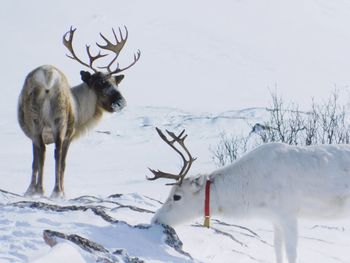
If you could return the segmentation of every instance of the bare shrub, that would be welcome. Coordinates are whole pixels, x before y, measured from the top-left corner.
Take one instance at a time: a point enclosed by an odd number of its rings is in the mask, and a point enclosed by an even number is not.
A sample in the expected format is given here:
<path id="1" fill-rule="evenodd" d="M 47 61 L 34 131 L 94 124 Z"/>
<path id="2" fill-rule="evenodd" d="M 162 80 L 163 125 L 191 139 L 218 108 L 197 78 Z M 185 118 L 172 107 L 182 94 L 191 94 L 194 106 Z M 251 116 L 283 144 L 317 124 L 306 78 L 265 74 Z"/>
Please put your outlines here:
<path id="1" fill-rule="evenodd" d="M 339 91 L 334 90 L 328 100 L 322 103 L 318 104 L 313 101 L 312 102 L 310 111 L 304 112 L 299 110 L 298 105 L 294 104 L 286 105 L 282 98 L 275 93 L 271 93 L 272 104 L 266 110 L 268 114 L 267 120 L 261 123 L 254 124 L 250 133 L 247 137 L 227 136 L 225 133 L 221 134 L 219 142 L 215 149 L 212 150 L 214 162 L 220 166 L 223 166 L 232 162 L 245 152 L 260 144 L 271 142 L 280 142 L 292 145 L 298 145 L 307 146 L 319 144 L 350 144 L 350 129 L 347 120 L 347 114 L 345 106 L 339 104 Z M 250 143 L 251 137 L 255 134 L 259 138 L 258 142 Z"/>
<path id="2" fill-rule="evenodd" d="M 344 105 L 339 105 L 339 95 L 337 92 L 333 92 L 333 93 L 326 103 L 324 103 L 318 107 L 319 121 L 319 127 L 318 132 L 319 142 L 322 144 L 347 143 L 349 143 L 349 126 L 345 123 L 346 113 Z"/>
<path id="3" fill-rule="evenodd" d="M 271 94 L 272 100 L 272 105 L 266 109 L 269 114 L 269 119 L 261 125 L 265 128 L 264 132 L 259 132 L 257 133 L 260 137 L 263 143 L 270 142 L 281 142 L 290 144 L 297 145 L 301 144 L 301 138 L 300 134 L 305 130 L 305 124 L 304 113 L 300 111 L 297 105 L 293 104 L 286 106 L 281 97 L 279 97 L 273 93 Z"/>
<path id="4" fill-rule="evenodd" d="M 305 144 L 306 146 L 318 144 L 318 135 L 317 137 L 319 120 L 320 117 L 317 108 L 317 106 L 313 100 L 312 103 L 311 111 L 307 113 L 307 114 L 305 118 L 305 131 L 304 138 Z"/>
<path id="5" fill-rule="evenodd" d="M 212 158 L 215 163 L 219 166 L 223 166 L 227 164 L 231 163 L 235 160 L 241 155 L 247 151 L 247 145 L 248 137 L 230 136 L 223 132 L 220 135 L 219 143 L 217 145 L 214 149 L 210 149 L 212 153 Z"/>

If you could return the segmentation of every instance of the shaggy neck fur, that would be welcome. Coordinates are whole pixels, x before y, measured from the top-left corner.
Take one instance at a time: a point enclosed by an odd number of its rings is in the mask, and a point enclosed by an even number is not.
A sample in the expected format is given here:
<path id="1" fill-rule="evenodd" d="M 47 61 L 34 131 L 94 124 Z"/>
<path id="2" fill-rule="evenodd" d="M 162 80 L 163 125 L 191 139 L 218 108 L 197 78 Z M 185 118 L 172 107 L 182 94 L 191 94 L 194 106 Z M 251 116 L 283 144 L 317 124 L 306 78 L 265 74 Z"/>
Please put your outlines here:
<path id="1" fill-rule="evenodd" d="M 211 214 L 216 215 L 232 217 L 232 216 L 236 217 L 247 216 L 249 213 L 250 208 L 252 204 L 252 193 L 247 193 L 244 191 L 245 185 L 249 185 L 249 175 L 245 174 L 243 175 L 239 173 L 234 171 L 236 167 L 233 166 L 229 168 L 227 167 L 218 170 L 213 173 L 208 177 L 211 182 L 210 204 Z M 204 194 L 205 191 L 205 183 L 202 190 Z M 225 207 L 222 207 L 223 203 Z"/>
<path id="2" fill-rule="evenodd" d="M 74 110 L 76 118 L 75 119 L 75 130 L 73 138 L 75 139 L 82 135 L 97 124 L 101 119 L 103 115 L 103 109 L 98 105 L 96 93 L 92 90 L 84 83 L 79 85 L 72 88 L 71 91 L 73 95 L 74 103 Z"/>

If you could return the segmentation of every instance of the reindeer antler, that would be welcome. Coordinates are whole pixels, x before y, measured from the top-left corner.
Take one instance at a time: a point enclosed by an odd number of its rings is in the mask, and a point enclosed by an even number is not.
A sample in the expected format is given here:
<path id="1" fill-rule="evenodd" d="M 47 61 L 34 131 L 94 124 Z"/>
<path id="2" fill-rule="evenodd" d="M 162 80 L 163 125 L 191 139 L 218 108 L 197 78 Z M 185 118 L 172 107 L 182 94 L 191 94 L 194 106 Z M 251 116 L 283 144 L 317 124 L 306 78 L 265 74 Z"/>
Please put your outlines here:
<path id="1" fill-rule="evenodd" d="M 93 62 L 100 58 L 107 56 L 107 54 L 101 54 L 101 52 L 100 52 L 95 56 L 92 55 L 90 51 L 90 46 L 86 45 L 86 50 L 89 57 L 89 64 L 86 63 L 79 59 L 76 55 L 74 51 L 72 43 L 75 31 L 76 31 L 76 28 L 72 29 L 74 28 L 71 26 L 69 31 L 64 34 L 63 39 L 63 43 L 66 48 L 70 51 L 71 55 L 68 55 L 67 53 L 67 58 L 68 57 L 79 62 L 81 64 L 93 70 L 94 72 L 98 72 L 98 70 L 92 67 L 93 63 Z M 68 41 L 67 38 L 67 34 L 68 36 Z"/>
<path id="2" fill-rule="evenodd" d="M 104 40 L 107 44 L 103 45 L 96 43 L 96 44 L 99 48 L 107 50 L 112 52 L 116 54 L 114 58 L 107 66 L 103 67 L 98 67 L 102 69 L 107 69 L 110 75 L 114 74 L 119 73 L 129 68 L 135 64 L 139 59 L 141 55 L 141 53 L 139 49 L 135 55 L 134 53 L 134 61 L 128 66 L 124 68 L 119 68 L 119 63 L 117 63 L 117 67 L 116 69 L 112 71 L 110 67 L 112 66 L 112 65 L 117 59 L 126 42 L 128 38 L 128 31 L 126 26 L 124 26 L 125 30 L 125 36 L 124 38 L 120 28 L 117 29 L 119 29 L 120 41 L 118 38 L 113 28 L 112 29 L 113 34 L 116 42 L 116 44 L 112 44 L 101 32 L 100 35 Z"/>
<path id="3" fill-rule="evenodd" d="M 133 66 L 139 59 L 141 55 L 141 53 L 139 49 L 135 55 L 134 53 L 134 60 L 131 64 L 124 68 L 119 68 L 119 63 L 117 63 L 117 68 L 112 71 L 111 68 L 112 65 L 117 59 L 128 38 L 128 31 L 126 27 L 125 28 L 126 34 L 124 38 L 120 28 L 119 27 L 120 41 L 118 38 L 113 28 L 112 29 L 116 42 L 116 44 L 112 44 L 105 36 L 100 33 L 101 37 L 106 41 L 106 45 L 101 45 L 97 43 L 96 44 L 99 48 L 113 52 L 115 56 L 110 63 L 106 66 L 97 68 L 101 69 L 107 69 L 109 75 L 119 73 Z M 74 35 L 76 29 L 71 26 L 70 30 L 65 33 L 63 37 L 63 43 L 65 47 L 69 50 L 71 55 L 66 54 L 70 58 L 77 61 L 81 64 L 91 69 L 95 72 L 99 71 L 93 67 L 93 63 L 98 59 L 107 56 L 107 54 L 103 54 L 102 55 L 100 51 L 96 56 L 91 55 L 90 46 L 86 45 L 86 51 L 88 55 L 89 59 L 89 64 L 84 62 L 76 56 L 72 43 Z M 68 35 L 68 40 L 67 38 Z"/>
<path id="4" fill-rule="evenodd" d="M 184 129 L 177 137 L 174 133 L 167 130 L 166 131 L 168 135 L 171 139 L 168 139 L 166 135 L 157 127 L 156 126 L 156 130 L 158 134 L 164 142 L 165 142 L 174 150 L 180 155 L 183 161 L 183 166 L 181 170 L 178 175 L 174 174 L 168 173 L 158 170 L 149 169 L 154 175 L 154 177 L 147 177 L 148 180 L 155 180 L 161 178 L 174 179 L 178 182 L 172 184 L 181 184 L 184 178 L 187 174 L 196 158 L 193 158 L 186 146 L 184 142 L 187 137 Z M 189 159 L 187 160 L 181 151 L 175 147 L 175 143 L 178 143 L 186 153 L 187 154 Z"/>

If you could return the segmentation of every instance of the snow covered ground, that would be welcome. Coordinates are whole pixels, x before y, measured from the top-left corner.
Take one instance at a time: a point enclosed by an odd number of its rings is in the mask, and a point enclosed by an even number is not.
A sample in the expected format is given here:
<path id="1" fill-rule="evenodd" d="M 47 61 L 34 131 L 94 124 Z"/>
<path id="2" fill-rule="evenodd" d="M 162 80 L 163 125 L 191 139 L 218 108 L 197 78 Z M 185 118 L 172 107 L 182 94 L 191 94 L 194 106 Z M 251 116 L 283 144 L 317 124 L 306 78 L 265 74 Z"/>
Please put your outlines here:
<path id="1" fill-rule="evenodd" d="M 0 262 L 26 262 L 37 259 L 36 263 L 41 262 L 64 262 L 57 255 L 60 251 L 79 262 L 93 262 L 104 259 L 125 262 L 132 260 L 143 260 L 147 262 L 274 262 L 273 237 L 272 227 L 269 223 L 255 219 L 250 221 L 226 220 L 214 217 L 212 230 L 201 227 L 202 219 L 175 227 L 176 233 L 169 238 L 167 229 L 157 226 L 149 225 L 151 217 L 168 195 L 169 187 L 164 185 L 164 180 L 149 182 L 144 177 L 149 174 L 147 167 L 157 168 L 176 172 L 182 164 L 177 156 L 156 136 L 154 125 L 176 131 L 185 128 L 189 134 L 188 146 L 198 159 L 193 166 L 193 174 L 209 171 L 215 168 L 209 148 L 217 143 L 220 131 L 235 131 L 235 127 L 244 127 L 248 131 L 247 123 L 253 123 L 263 115 L 264 109 L 251 109 L 210 114 L 193 114 L 180 110 L 168 108 L 144 107 L 130 107 L 118 115 L 114 114 L 106 118 L 97 129 L 73 144 L 69 157 L 66 175 L 66 188 L 67 200 L 52 200 L 45 198 L 30 199 L 4 192 L 0 194 Z M 347 249 L 350 243 L 350 224 L 347 220 L 324 222 L 316 221 L 301 221 L 299 252 L 299 262 L 350 262 L 350 258 Z M 11 192 L 22 194 L 29 183 L 31 158 L 30 144 L 17 128 L 15 120 L 10 120 L 1 126 L 5 139 L 2 143 L 1 159 L 4 160 L 1 178 L 1 188 Z M 48 196 L 53 186 L 53 158 L 50 146 L 47 159 L 45 185 Z M 75 238 L 68 239 L 68 235 L 75 235 L 100 245 L 104 249 L 87 251 L 78 246 L 83 243 Z M 44 241 L 43 234 L 46 230 L 59 232 L 67 237 L 51 237 L 59 244 L 50 248 Z M 183 245 L 176 246 L 181 241 Z"/>
<path id="2" fill-rule="evenodd" d="M 286 98 L 306 107 L 314 96 L 318 100 L 326 99 L 335 86 L 347 96 L 350 79 L 350 36 L 348 28 L 350 20 L 350 3 L 346 1 L 308 0 L 281 1 L 275 0 L 255 0 L 185 1 L 138 0 L 134 1 L 29 1 L 14 0 L 3 2 L 0 11 L 0 24 L 2 39 L 0 46 L 2 57 L 0 68 L 2 83 L 0 102 L 0 188 L 6 191 L 0 193 L 0 262 L 68 262 L 58 256 L 64 254 L 75 262 L 97 262 L 142 260 L 151 262 L 274 262 L 271 225 L 256 219 L 249 221 L 214 221 L 212 230 L 200 227 L 201 219 L 175 228 L 176 234 L 165 227 L 148 225 L 153 213 L 166 198 L 169 190 L 162 181 L 150 182 L 145 179 L 149 167 L 175 172 L 181 166 L 180 161 L 157 136 L 154 126 L 176 131 L 185 128 L 189 136 L 187 143 L 194 156 L 198 157 L 191 170 L 192 174 L 207 172 L 216 168 L 209 149 L 217 144 L 220 132 L 239 134 L 249 132 L 249 125 L 264 117 L 263 107 L 269 102 L 269 90 L 276 90 Z M 106 117 L 97 128 L 71 146 L 65 179 L 66 200 L 30 199 L 21 196 L 30 182 L 31 144 L 18 127 L 16 119 L 17 98 L 25 76 L 32 69 L 43 64 L 52 64 L 63 70 L 72 84 L 79 83 L 80 65 L 66 58 L 61 38 L 72 24 L 78 28 L 75 39 L 77 48 L 84 56 L 84 45 L 100 41 L 98 32 L 111 33 L 111 27 L 127 25 L 130 35 L 120 62 L 128 63 L 138 48 L 143 54 L 137 65 L 128 71 L 121 87 L 129 105 L 122 113 Z M 350 244 L 350 224 L 348 220 L 322 222 L 316 221 L 301 221 L 299 237 L 299 262 L 350 262 L 350 256 L 347 250 Z M 49 146 L 47 152 L 45 180 L 46 195 L 49 196 L 53 187 L 53 147 Z M 85 239 L 100 245 L 86 250 L 79 246 Z M 50 248 L 49 242 L 58 244 Z"/>

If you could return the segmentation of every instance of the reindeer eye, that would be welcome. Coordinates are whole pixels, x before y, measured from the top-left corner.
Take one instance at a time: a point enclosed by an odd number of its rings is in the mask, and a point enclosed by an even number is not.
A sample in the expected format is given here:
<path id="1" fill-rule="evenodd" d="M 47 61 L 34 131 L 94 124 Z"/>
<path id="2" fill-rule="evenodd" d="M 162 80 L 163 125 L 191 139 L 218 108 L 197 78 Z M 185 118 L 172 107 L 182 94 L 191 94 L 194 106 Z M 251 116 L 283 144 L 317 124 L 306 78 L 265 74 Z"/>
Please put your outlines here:
<path id="1" fill-rule="evenodd" d="M 174 201 L 179 201 L 181 198 L 181 196 L 179 195 L 174 195 L 173 198 Z"/>

